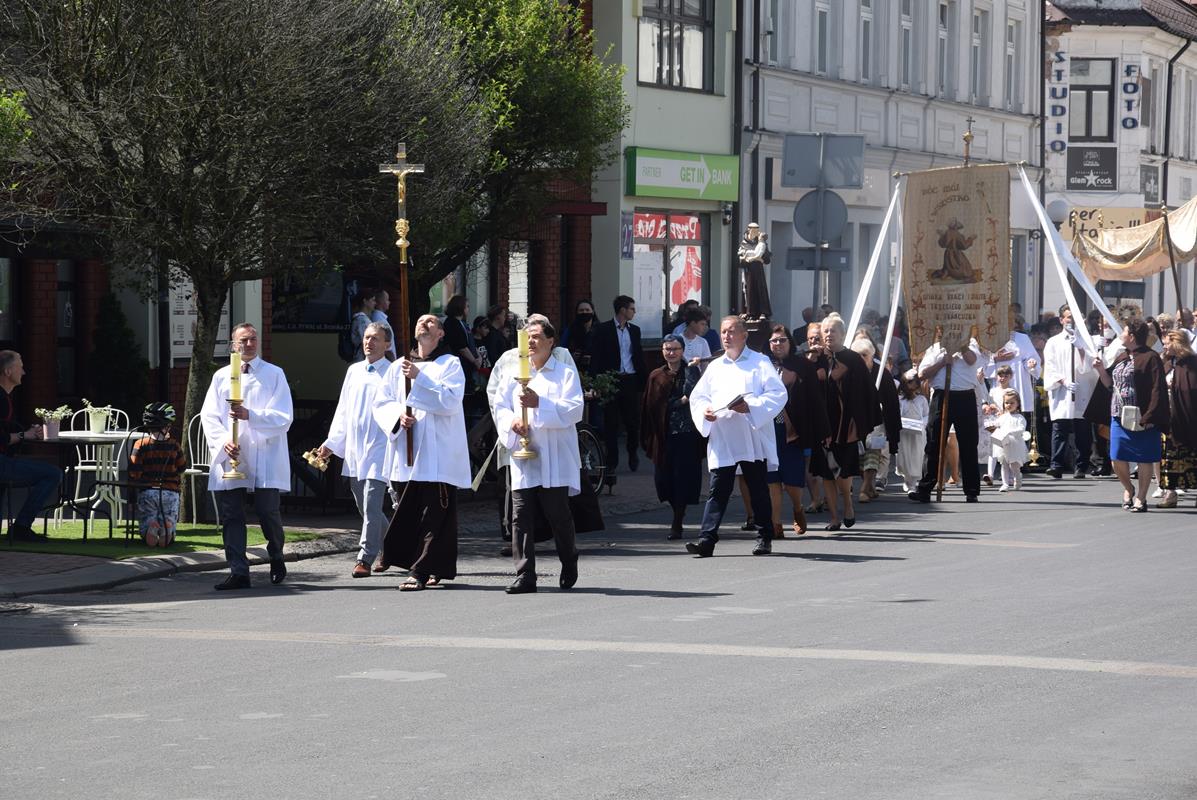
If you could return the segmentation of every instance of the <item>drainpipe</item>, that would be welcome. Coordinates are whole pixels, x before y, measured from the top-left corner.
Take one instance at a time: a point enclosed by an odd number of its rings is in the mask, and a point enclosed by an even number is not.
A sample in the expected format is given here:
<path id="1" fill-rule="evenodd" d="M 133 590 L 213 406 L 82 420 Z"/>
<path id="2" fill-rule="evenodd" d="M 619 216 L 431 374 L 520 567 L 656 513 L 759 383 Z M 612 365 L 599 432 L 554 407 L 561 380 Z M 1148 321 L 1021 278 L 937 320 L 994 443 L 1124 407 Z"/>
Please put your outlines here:
<path id="1" fill-rule="evenodd" d="M 1162 209 L 1166 210 L 1168 206 L 1169 169 L 1171 157 L 1171 125 L 1174 66 L 1176 62 L 1188 49 L 1193 42 L 1187 39 L 1183 45 L 1168 62 L 1166 96 L 1165 105 L 1164 160 L 1162 170 L 1161 193 Z M 1162 312 L 1164 308 L 1165 281 L 1159 277 L 1159 311 Z M 1183 306 L 1183 302 L 1179 294 L 1179 283 L 1178 285 L 1177 307 Z"/>
<path id="2" fill-rule="evenodd" d="M 1039 95 L 1039 156 L 1040 178 L 1038 182 L 1039 204 L 1044 207 L 1047 169 L 1046 169 L 1046 97 L 1045 74 L 1047 54 L 1046 47 L 1046 0 L 1039 0 L 1039 22 L 1040 26 L 1039 45 L 1039 79 L 1038 83 Z M 1037 275 L 1037 299 L 1035 313 L 1037 319 L 1042 309 L 1044 297 L 1044 286 L 1046 274 L 1045 255 L 1045 240 L 1041 231 L 1038 238 L 1037 257 L 1038 268 Z"/>
<path id="3" fill-rule="evenodd" d="M 742 96 L 745 77 L 745 55 L 744 38 L 747 34 L 746 5 L 747 0 L 739 0 L 736 4 L 736 30 L 734 38 L 734 61 L 735 59 L 733 102 L 733 150 L 739 161 L 743 166 L 742 152 L 745 115 Z M 738 268 L 736 256 L 738 240 L 735 232 L 742 228 L 741 213 L 741 203 L 733 203 L 731 233 L 727 238 L 728 290 L 729 312 L 734 311 L 738 303 Z M 754 5 L 759 17 L 760 0 L 755 0 Z M 759 55 L 759 42 L 754 48 L 754 54 Z M 755 34 L 756 26 L 752 28 Z"/>

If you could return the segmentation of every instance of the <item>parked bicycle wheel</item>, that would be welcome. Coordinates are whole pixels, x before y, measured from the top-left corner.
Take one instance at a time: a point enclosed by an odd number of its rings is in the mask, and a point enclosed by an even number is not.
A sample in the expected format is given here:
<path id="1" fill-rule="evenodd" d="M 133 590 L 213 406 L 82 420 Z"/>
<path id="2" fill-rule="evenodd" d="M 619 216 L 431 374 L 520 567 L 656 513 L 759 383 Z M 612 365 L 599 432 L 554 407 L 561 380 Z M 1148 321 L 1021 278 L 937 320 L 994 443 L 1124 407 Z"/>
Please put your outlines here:
<path id="1" fill-rule="evenodd" d="M 582 470 L 591 484 L 596 493 L 601 486 L 605 470 L 605 452 L 604 447 L 594 430 L 587 425 L 578 425 L 578 441 Z"/>

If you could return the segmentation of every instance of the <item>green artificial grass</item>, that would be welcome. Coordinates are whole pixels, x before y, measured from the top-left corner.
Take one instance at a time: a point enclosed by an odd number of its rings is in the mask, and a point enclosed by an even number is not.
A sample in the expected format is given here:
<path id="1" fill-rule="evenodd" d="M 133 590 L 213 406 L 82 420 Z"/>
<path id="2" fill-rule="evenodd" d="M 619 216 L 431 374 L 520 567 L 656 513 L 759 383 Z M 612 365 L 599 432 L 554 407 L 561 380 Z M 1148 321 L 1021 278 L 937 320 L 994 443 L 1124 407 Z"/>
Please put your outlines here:
<path id="1" fill-rule="evenodd" d="M 0 552 L 7 548 L 14 551 L 91 556 L 116 560 L 149 555 L 173 554 L 224 549 L 220 529 L 211 524 L 179 523 L 175 540 L 170 547 L 147 547 L 139 535 L 126 543 L 123 525 L 114 525 L 112 539 L 108 539 L 108 526 L 106 521 L 89 524 L 87 540 L 83 540 L 83 523 L 79 521 L 65 521 L 56 527 L 51 523 L 47 529 L 49 538 L 33 542 L 9 541 L 6 536 L 0 538 Z M 247 529 L 248 546 L 262 545 L 266 542 L 259 526 L 249 525 Z M 286 531 L 287 542 L 313 540 L 321 537 L 319 533 Z M 41 533 L 40 519 L 35 525 L 35 532 Z"/>

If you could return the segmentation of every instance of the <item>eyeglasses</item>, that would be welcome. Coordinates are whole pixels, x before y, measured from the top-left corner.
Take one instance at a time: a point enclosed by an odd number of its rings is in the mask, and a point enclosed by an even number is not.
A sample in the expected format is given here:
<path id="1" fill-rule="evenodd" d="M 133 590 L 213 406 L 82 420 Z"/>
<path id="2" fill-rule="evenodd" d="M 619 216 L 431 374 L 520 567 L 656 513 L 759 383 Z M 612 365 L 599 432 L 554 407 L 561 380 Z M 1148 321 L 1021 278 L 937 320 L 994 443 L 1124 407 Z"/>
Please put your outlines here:
<path id="1" fill-rule="evenodd" d="M 779 338 L 777 339 L 770 339 L 769 342 L 770 345 L 778 345 L 790 342 L 789 339 Z"/>

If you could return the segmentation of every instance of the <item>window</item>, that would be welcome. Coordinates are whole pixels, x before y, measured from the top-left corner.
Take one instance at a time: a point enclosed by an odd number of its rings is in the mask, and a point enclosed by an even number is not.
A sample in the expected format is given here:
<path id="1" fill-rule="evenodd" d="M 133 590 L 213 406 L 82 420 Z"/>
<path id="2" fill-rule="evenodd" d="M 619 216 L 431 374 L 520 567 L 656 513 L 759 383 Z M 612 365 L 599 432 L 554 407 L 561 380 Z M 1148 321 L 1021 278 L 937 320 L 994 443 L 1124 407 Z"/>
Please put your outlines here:
<path id="1" fill-rule="evenodd" d="M 901 0 L 899 10 L 899 80 L 901 88 L 908 89 L 912 86 L 913 46 L 913 5 L 912 0 Z"/>
<path id="2" fill-rule="evenodd" d="M 970 91 L 974 102 L 986 98 L 988 81 L 987 68 L 988 56 L 987 52 L 988 12 L 982 10 L 974 11 L 972 23 L 970 54 Z"/>
<path id="3" fill-rule="evenodd" d="M 825 75 L 829 74 L 830 52 L 830 9 L 826 4 L 821 2 L 816 7 L 816 19 L 815 70 L 817 74 Z"/>
<path id="4" fill-rule="evenodd" d="M 1011 20 L 1007 25 L 1005 60 L 1005 104 L 1007 108 L 1013 109 L 1021 102 L 1021 93 L 1019 51 L 1019 46 L 1021 38 L 1021 23 Z"/>
<path id="5" fill-rule="evenodd" d="M 861 0 L 861 6 L 860 11 L 861 15 L 859 49 L 861 55 L 859 80 L 863 82 L 870 82 L 873 77 L 873 48 L 874 12 L 872 0 Z"/>
<path id="6" fill-rule="evenodd" d="M 1192 120 L 1194 112 L 1197 111 L 1197 95 L 1194 88 L 1194 78 L 1190 75 L 1186 77 L 1186 94 L 1188 110 L 1188 119 Z M 1185 154 L 1187 158 L 1192 159 L 1197 154 L 1194 150 L 1194 124 L 1188 124 L 1184 126 L 1185 128 Z"/>
<path id="7" fill-rule="evenodd" d="M 713 0 L 644 0 L 638 31 L 638 79 L 641 83 L 671 88 L 713 91 Z"/>
<path id="8" fill-rule="evenodd" d="M 949 3 L 941 1 L 938 6 L 937 27 L 937 52 L 936 79 L 937 93 L 945 96 L 949 91 L 951 71 L 950 66 L 950 55 L 949 36 L 951 28 L 952 13 Z"/>
<path id="9" fill-rule="evenodd" d="M 641 333 L 644 339 L 659 339 L 665 332 L 664 323 L 669 317 L 669 312 L 691 299 L 709 303 L 709 290 L 703 281 L 703 272 L 710 255 L 710 215 L 701 213 L 656 211 L 647 209 L 636 209 L 633 218 L 633 251 L 634 295 L 639 301 Z"/>
<path id="10" fill-rule="evenodd" d="M 779 63 L 779 30 L 781 26 L 781 0 L 770 0 L 769 9 L 769 16 L 766 26 L 766 30 L 768 42 L 767 47 L 769 63 L 774 64 Z"/>
<path id="11" fill-rule="evenodd" d="M 1071 140 L 1080 142 L 1091 141 L 1113 142 L 1114 96 L 1114 61 L 1110 59 L 1072 59 L 1070 63 L 1069 114 L 1069 135 Z"/>

